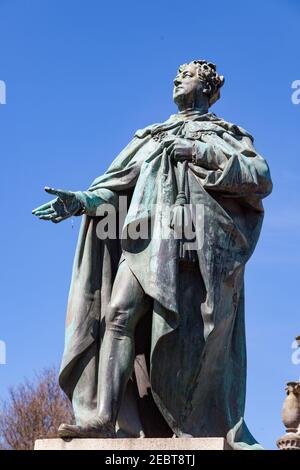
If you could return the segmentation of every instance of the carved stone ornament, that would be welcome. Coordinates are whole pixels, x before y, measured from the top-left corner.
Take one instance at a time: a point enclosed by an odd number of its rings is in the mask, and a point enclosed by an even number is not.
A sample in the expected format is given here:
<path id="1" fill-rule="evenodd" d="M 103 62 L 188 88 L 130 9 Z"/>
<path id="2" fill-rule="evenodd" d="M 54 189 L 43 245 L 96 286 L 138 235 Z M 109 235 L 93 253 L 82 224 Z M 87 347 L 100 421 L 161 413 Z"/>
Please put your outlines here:
<path id="1" fill-rule="evenodd" d="M 287 434 L 279 439 L 277 442 L 278 447 L 283 450 L 300 450 L 300 382 L 288 382 L 286 387 L 287 395 L 283 405 L 282 412 L 282 419 L 284 426 L 285 424 Z"/>

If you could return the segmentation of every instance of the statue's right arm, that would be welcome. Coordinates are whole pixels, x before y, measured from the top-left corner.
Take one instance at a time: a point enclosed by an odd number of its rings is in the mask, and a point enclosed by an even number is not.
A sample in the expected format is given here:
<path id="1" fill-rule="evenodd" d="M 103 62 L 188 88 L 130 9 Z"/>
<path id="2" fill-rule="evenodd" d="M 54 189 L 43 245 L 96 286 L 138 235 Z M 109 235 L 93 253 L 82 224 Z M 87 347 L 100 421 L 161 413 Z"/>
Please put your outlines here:
<path id="1" fill-rule="evenodd" d="M 92 216 L 97 215 L 97 210 L 99 206 L 103 204 L 117 207 L 118 203 L 118 197 L 116 193 L 110 190 L 103 188 L 93 191 L 79 191 L 75 192 L 62 190 L 46 187 L 45 191 L 50 194 L 58 196 L 53 200 L 40 206 L 32 211 L 33 215 L 43 220 L 48 220 L 54 223 L 58 223 L 70 217 L 85 214 Z"/>
<path id="2" fill-rule="evenodd" d="M 91 216 L 98 215 L 97 210 L 100 206 L 105 205 L 105 210 L 109 210 L 109 206 L 117 210 L 119 206 L 119 193 L 105 188 L 105 178 L 100 177 L 95 180 L 90 188 L 86 191 L 77 191 L 75 192 L 55 189 L 47 187 L 44 189 L 48 193 L 57 196 L 54 200 L 40 206 L 32 211 L 34 215 L 43 220 L 49 220 L 55 223 L 58 223 L 72 216 L 79 216 L 83 214 Z M 125 147 L 106 172 L 109 179 L 114 169 L 114 177 L 117 178 L 119 182 L 118 186 L 124 186 L 124 190 L 133 187 L 138 176 L 139 170 L 138 165 L 128 165 L 131 153 L 133 157 L 142 144 L 138 142 L 140 139 L 134 138 L 132 142 Z M 128 164 L 127 171 L 125 168 Z"/>
<path id="3" fill-rule="evenodd" d="M 81 213 L 76 215 L 86 214 L 92 216 L 97 215 L 97 210 L 101 205 L 105 204 L 106 207 L 112 206 L 113 210 L 118 208 L 118 201 L 119 199 L 117 193 L 109 189 L 102 188 L 97 190 L 89 191 L 91 190 L 76 193 L 81 205 Z"/>

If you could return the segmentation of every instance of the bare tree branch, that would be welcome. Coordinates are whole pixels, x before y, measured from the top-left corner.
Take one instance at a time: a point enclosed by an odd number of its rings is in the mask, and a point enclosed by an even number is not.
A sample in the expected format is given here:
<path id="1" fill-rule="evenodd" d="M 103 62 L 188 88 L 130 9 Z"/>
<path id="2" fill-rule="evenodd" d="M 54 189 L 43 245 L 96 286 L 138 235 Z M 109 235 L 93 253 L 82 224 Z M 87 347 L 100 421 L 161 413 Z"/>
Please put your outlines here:
<path id="1" fill-rule="evenodd" d="M 33 449 L 35 440 L 39 438 L 49 438 L 57 437 L 57 429 L 62 422 L 73 422 L 74 420 L 71 406 L 69 401 L 62 392 L 59 387 L 57 380 L 57 374 L 55 368 L 50 368 L 43 371 L 32 381 L 27 380 L 22 384 L 9 390 L 9 398 L 0 408 L 0 450 L 6 449 L 19 450 L 28 450 Z"/>

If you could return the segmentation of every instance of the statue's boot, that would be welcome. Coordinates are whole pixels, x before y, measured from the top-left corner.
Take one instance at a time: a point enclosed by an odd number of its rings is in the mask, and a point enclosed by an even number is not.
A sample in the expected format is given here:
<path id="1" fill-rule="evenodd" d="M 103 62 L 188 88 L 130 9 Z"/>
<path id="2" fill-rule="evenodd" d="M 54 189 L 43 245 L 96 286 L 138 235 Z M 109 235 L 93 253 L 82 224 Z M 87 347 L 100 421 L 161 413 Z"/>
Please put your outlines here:
<path id="1" fill-rule="evenodd" d="M 58 433 L 59 437 L 64 438 L 116 438 L 115 426 L 111 423 L 103 423 L 99 420 L 95 420 L 83 426 L 77 425 L 72 425 L 64 423 L 59 426 Z"/>

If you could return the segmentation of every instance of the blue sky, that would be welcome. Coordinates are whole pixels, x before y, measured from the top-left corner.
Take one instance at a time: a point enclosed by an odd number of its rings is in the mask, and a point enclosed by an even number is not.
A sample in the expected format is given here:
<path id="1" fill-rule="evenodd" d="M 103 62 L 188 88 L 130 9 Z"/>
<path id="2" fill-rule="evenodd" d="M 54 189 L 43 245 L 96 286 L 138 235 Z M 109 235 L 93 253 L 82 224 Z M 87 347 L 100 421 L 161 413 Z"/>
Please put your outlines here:
<path id="1" fill-rule="evenodd" d="M 84 191 L 95 177 L 103 173 L 113 158 L 128 142 L 136 129 L 165 119 L 176 110 L 172 100 L 172 82 L 179 64 L 198 58 L 206 58 L 216 63 L 226 80 L 221 99 L 211 110 L 217 114 L 244 127 L 255 136 L 256 148 L 269 161 L 274 184 L 273 194 L 265 201 L 266 216 L 260 240 L 246 271 L 246 313 L 248 356 L 248 378 L 246 419 L 252 432 L 265 447 L 271 448 L 284 431 L 280 417 L 285 382 L 300 377 L 300 366 L 291 362 L 291 344 L 295 334 L 300 334 L 299 313 L 300 219 L 299 214 L 300 158 L 299 127 L 300 107 L 291 103 L 291 83 L 300 78 L 299 22 L 300 6 L 296 0 L 213 1 L 192 0 L 188 2 L 154 0 L 150 2 L 78 0 L 0 0 L 1 30 L 0 80 L 5 80 L 7 88 L 7 105 L 0 105 L 1 201 L 0 340 L 6 341 L 7 365 L 0 365 L 0 398 L 7 397 L 7 389 L 45 366 L 59 363 L 63 347 L 65 310 L 79 220 L 56 225 L 36 220 L 31 214 L 31 209 L 50 199 L 43 191 L 44 185 Z"/>

